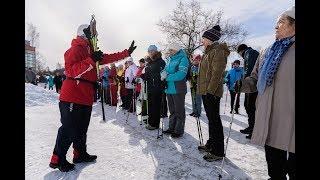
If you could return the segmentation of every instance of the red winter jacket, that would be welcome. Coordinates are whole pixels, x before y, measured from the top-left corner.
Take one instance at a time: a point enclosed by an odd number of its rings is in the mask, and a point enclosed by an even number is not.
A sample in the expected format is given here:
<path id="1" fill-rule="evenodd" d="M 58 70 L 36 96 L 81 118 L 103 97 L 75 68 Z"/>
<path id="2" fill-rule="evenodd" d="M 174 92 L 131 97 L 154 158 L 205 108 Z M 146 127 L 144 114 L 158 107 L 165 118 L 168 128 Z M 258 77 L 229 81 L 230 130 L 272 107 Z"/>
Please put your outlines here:
<path id="1" fill-rule="evenodd" d="M 72 40 L 71 48 L 66 51 L 64 55 L 65 63 L 65 72 L 67 77 L 74 78 L 82 74 L 80 78 L 93 82 L 97 82 L 97 71 L 95 62 L 91 58 L 91 52 L 89 44 L 89 41 L 82 38 L 78 36 L 77 38 Z M 59 100 L 84 105 L 92 106 L 94 99 L 94 85 L 88 82 L 79 81 L 71 80 L 67 78 L 64 82 L 62 86 Z M 118 53 L 110 54 L 104 54 L 103 60 L 99 64 L 106 64 L 114 62 L 125 58 L 129 56 L 127 48 L 123 51 Z M 93 68 L 86 72 L 86 70 L 92 66 Z"/>
<path id="2" fill-rule="evenodd" d="M 140 77 L 142 74 L 142 72 L 145 67 L 143 66 L 144 67 L 139 67 L 138 71 L 136 73 L 136 78 L 140 78 Z M 140 92 L 141 90 L 141 85 L 139 82 L 136 87 L 136 92 Z"/>

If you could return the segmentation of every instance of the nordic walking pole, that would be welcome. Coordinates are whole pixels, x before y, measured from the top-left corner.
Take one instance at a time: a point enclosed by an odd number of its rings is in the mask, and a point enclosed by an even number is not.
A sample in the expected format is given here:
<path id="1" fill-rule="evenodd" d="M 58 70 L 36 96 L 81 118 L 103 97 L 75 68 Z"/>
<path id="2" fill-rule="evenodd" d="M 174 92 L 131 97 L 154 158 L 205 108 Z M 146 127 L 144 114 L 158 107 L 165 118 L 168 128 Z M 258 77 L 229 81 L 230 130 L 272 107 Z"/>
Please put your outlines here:
<path id="1" fill-rule="evenodd" d="M 228 137 L 227 135 L 226 145 L 223 158 L 220 166 L 220 172 L 218 178 L 219 176 L 219 180 L 222 178 L 222 174 L 224 163 L 227 150 L 229 138 L 230 136 L 231 128 L 234 118 L 234 111 L 236 103 L 235 104 L 234 102 L 232 111 L 231 120 L 229 126 Z M 238 95 L 239 96 L 240 93 L 237 92 L 235 96 L 236 99 Z"/>
<path id="2" fill-rule="evenodd" d="M 227 99 L 229 91 L 227 91 L 225 101 L 224 114 L 225 114 L 227 102 Z"/>
<path id="3" fill-rule="evenodd" d="M 96 22 L 95 17 L 96 16 L 92 15 L 92 18 L 90 22 L 90 29 L 91 35 L 90 42 L 92 46 L 94 52 L 98 50 L 97 43 L 98 39 L 97 39 Z M 105 116 L 104 109 L 103 98 L 101 98 L 102 114 L 103 114 L 103 121 L 105 121 Z M 97 74 L 98 79 L 99 77 L 99 61 L 97 61 L 96 64 Z M 100 96 L 102 97 L 104 95 Z M 102 86 L 101 84 L 100 86 Z"/>
<path id="4" fill-rule="evenodd" d="M 200 144 L 201 147 L 203 144 L 202 130 L 201 127 L 200 118 L 198 117 L 196 117 L 197 127 L 198 133 Z M 193 91 L 192 95 L 193 94 L 192 98 L 195 105 L 195 107 L 197 107 L 196 104 L 197 106 L 196 100 L 196 96 L 195 98 L 196 94 L 193 90 L 192 93 Z"/>
<path id="5" fill-rule="evenodd" d="M 163 118 L 160 118 L 158 132 L 157 139 L 163 138 Z M 161 106 L 160 110 L 160 112 L 162 107 L 164 110 L 164 105 L 163 92 L 161 95 L 161 104 L 160 108 Z M 162 123 L 161 130 L 161 135 L 160 132 L 160 121 Z"/>

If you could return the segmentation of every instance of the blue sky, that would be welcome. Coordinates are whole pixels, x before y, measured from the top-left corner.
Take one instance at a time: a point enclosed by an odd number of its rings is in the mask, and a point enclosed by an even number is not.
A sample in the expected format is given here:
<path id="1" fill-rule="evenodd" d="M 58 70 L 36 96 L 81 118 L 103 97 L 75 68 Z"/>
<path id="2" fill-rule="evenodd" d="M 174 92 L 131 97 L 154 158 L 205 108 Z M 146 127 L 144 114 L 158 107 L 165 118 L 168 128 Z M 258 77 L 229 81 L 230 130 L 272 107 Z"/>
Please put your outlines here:
<path id="1" fill-rule="evenodd" d="M 92 12 L 96 15 L 99 38 L 98 44 L 103 51 L 109 53 L 120 51 L 128 47 L 134 38 L 138 47 L 132 56 L 136 60 L 146 55 L 146 49 L 150 44 L 154 44 L 158 45 L 164 42 L 165 36 L 161 33 L 156 25 L 160 18 L 167 16 L 176 7 L 176 1 L 172 0 L 73 0 L 69 0 L 65 1 L 59 0 L 25 0 L 25 23 L 32 23 L 37 27 L 40 34 L 39 52 L 43 54 L 50 69 L 54 69 L 57 62 L 63 63 L 63 54 L 70 46 L 71 39 L 75 37 L 77 28 L 80 24 L 89 23 Z M 263 48 L 269 45 L 273 41 L 274 25 L 279 14 L 295 4 L 293 0 L 200 0 L 203 8 L 215 10 L 224 10 L 224 18 L 229 18 L 238 23 L 241 23 L 248 30 L 249 35 L 246 41 L 251 47 Z"/>

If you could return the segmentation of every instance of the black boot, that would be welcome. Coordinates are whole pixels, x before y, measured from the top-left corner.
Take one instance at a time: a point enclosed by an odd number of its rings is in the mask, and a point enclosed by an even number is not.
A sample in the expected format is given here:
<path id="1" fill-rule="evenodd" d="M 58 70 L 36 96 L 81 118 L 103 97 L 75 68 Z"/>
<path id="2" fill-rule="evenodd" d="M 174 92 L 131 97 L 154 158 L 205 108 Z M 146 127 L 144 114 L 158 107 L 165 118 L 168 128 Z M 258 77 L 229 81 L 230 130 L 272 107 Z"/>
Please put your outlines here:
<path id="1" fill-rule="evenodd" d="M 163 131 L 164 134 L 172 134 L 174 132 L 172 131 L 168 129 L 168 130 Z"/>
<path id="2" fill-rule="evenodd" d="M 65 159 L 63 160 L 59 159 L 57 155 L 53 154 L 52 158 L 51 159 L 51 163 L 50 161 L 49 167 L 54 169 L 58 168 L 61 172 L 66 172 L 74 170 L 74 166 L 76 165 L 70 163 L 66 160 Z"/>
<path id="3" fill-rule="evenodd" d="M 239 131 L 244 134 L 248 134 L 252 133 L 252 129 L 248 127 Z"/>
<path id="4" fill-rule="evenodd" d="M 76 153 L 73 159 L 73 163 L 77 164 L 76 163 L 88 162 L 92 162 L 96 160 L 97 158 L 97 156 L 95 155 L 90 155 L 86 152 L 81 154 L 76 155 Z"/>

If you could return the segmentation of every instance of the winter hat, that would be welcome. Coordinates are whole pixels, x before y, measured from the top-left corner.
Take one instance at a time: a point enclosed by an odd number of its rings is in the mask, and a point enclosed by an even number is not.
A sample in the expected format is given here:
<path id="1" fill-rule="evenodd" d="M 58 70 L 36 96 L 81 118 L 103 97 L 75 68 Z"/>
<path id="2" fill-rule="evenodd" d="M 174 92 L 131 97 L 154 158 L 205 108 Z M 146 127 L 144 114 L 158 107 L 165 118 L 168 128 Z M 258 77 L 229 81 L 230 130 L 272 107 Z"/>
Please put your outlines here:
<path id="1" fill-rule="evenodd" d="M 238 53 L 243 50 L 247 49 L 249 47 L 245 44 L 240 44 L 237 49 L 237 51 Z"/>
<path id="2" fill-rule="evenodd" d="M 131 57 L 129 57 L 126 62 L 133 62 L 133 58 Z"/>
<path id="3" fill-rule="evenodd" d="M 178 51 L 183 48 L 178 44 L 176 43 L 172 43 L 168 45 L 168 49 L 170 49 Z"/>
<path id="4" fill-rule="evenodd" d="M 206 38 L 213 42 L 219 40 L 221 36 L 221 32 L 220 34 L 221 29 L 219 25 L 214 26 L 213 28 L 206 31 L 204 33 L 202 37 Z"/>
<path id="5" fill-rule="evenodd" d="M 139 61 L 139 62 L 144 63 L 145 63 L 145 61 L 142 57 Z"/>
<path id="6" fill-rule="evenodd" d="M 148 48 L 148 52 L 153 51 L 157 51 L 157 47 L 154 45 L 150 45 Z"/>
<path id="7" fill-rule="evenodd" d="M 283 12 L 280 16 L 282 15 L 286 15 L 294 19 L 295 19 L 295 6 L 292 7 Z"/>
<path id="8" fill-rule="evenodd" d="M 84 29 L 88 28 L 89 25 L 87 24 L 83 24 L 79 26 L 77 32 L 77 36 L 80 36 L 85 37 L 85 35 L 83 31 Z"/>

